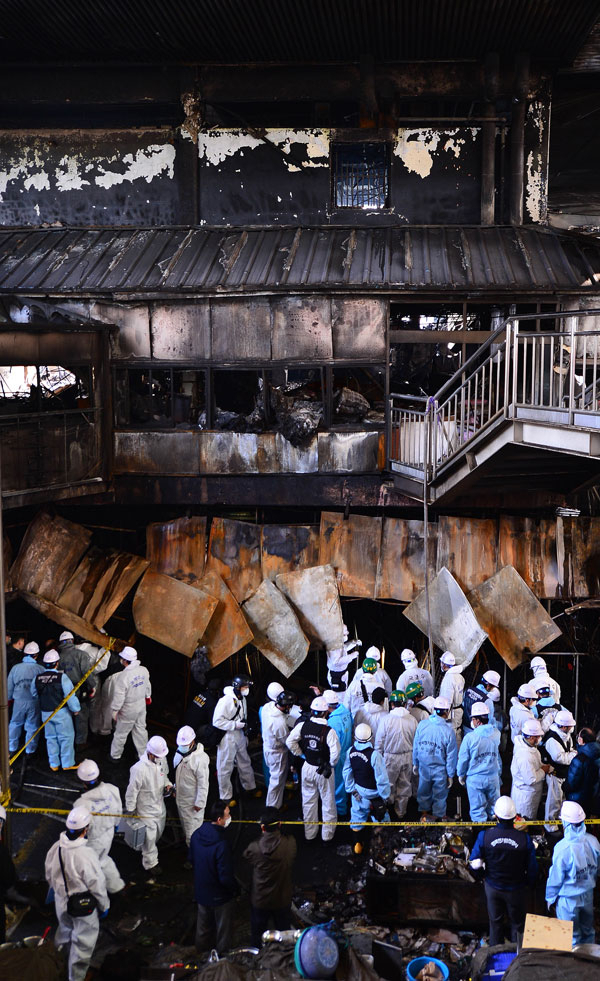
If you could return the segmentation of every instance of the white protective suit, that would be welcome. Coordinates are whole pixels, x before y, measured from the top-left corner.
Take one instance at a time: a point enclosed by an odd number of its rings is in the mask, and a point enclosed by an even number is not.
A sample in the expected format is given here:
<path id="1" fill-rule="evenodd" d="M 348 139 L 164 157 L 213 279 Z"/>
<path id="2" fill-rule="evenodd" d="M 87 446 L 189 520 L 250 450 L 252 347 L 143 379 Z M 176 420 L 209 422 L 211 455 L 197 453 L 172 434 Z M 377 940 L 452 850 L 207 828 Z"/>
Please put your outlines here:
<path id="1" fill-rule="evenodd" d="M 274 707 L 268 711 L 268 705 L 263 709 L 262 722 L 263 751 L 266 764 L 269 770 L 269 783 L 265 806 L 282 807 L 288 770 L 289 756 L 286 741 L 290 732 L 290 723 L 289 716 L 272 703 Z"/>
<path id="2" fill-rule="evenodd" d="M 224 731 L 224 735 L 219 743 L 217 751 L 217 771 L 220 799 L 226 801 L 232 800 L 233 792 L 231 778 L 234 766 L 237 766 L 239 776 L 242 787 L 246 790 L 254 790 L 256 786 L 254 773 L 247 748 L 247 740 L 244 730 L 244 725 L 247 720 L 247 708 L 245 696 L 236 696 L 232 686 L 226 686 L 215 708 L 213 716 L 213 726 Z"/>
<path id="3" fill-rule="evenodd" d="M 69 981 L 84 981 L 99 933 L 98 910 L 88 916 L 73 918 L 67 913 L 67 892 L 60 865 L 58 849 L 60 849 L 69 895 L 87 891 L 91 892 L 98 904 L 98 909 L 103 913 L 109 906 L 105 879 L 97 856 L 83 836 L 71 842 L 64 831 L 51 847 L 45 860 L 45 877 L 49 885 L 54 891 L 55 906 L 58 923 L 55 939 L 55 946 L 70 944 L 68 967 Z"/>
<path id="4" fill-rule="evenodd" d="M 358 671 L 344 695 L 344 703 L 354 717 L 359 708 L 365 704 L 365 700 L 363 692 L 363 685 L 366 692 L 368 701 L 374 690 L 379 687 L 383 687 L 380 683 L 375 674 L 364 674 L 360 677 Z"/>
<path id="5" fill-rule="evenodd" d="M 561 689 L 559 684 L 552 678 L 549 675 L 550 687 L 556 703 L 560 703 L 561 697 Z M 540 666 L 532 671 L 532 678 L 534 679 L 541 675 L 548 675 L 547 668 L 544 666 Z"/>
<path id="6" fill-rule="evenodd" d="M 413 704 L 409 705 L 408 710 L 412 716 L 416 719 L 417 723 L 428 719 L 434 712 L 434 699 L 432 695 L 421 699 L 421 701 L 417 704 Z"/>
<path id="7" fill-rule="evenodd" d="M 447 698 L 451 705 L 450 720 L 455 732 L 459 747 L 462 737 L 462 726 L 463 712 L 462 705 L 464 692 L 465 682 L 462 672 L 463 665 L 455 665 L 444 672 L 440 685 L 439 696 Z"/>
<path id="8" fill-rule="evenodd" d="M 113 840 L 115 829 L 122 816 L 122 803 L 120 793 L 117 787 L 111 784 L 100 781 L 97 785 L 83 793 L 74 803 L 73 807 L 85 807 L 92 815 L 91 821 L 88 832 L 88 844 L 98 857 L 106 882 L 106 888 L 109 893 L 116 893 L 123 889 L 125 884 L 114 861 L 109 855 Z M 101 817 L 102 814 L 112 815 L 109 817 Z"/>
<path id="9" fill-rule="evenodd" d="M 125 805 L 128 812 L 137 815 L 137 819 L 128 819 L 133 828 L 145 827 L 146 833 L 142 853 L 142 864 L 144 869 L 149 870 L 158 865 L 158 852 L 157 843 L 163 833 L 166 819 L 166 809 L 164 797 L 165 790 L 171 786 L 166 759 L 162 758 L 152 762 L 145 751 L 137 762 L 130 769 L 130 777 L 125 796 Z"/>
<path id="10" fill-rule="evenodd" d="M 209 770 L 210 760 L 202 744 L 198 743 L 193 751 L 181 757 L 175 772 L 176 800 L 179 816 L 185 837 L 186 843 L 189 847 L 191 835 L 203 822 L 209 787 Z"/>
<path id="11" fill-rule="evenodd" d="M 401 818 L 405 815 L 409 800 L 412 795 L 412 756 L 413 744 L 418 722 L 405 707 L 392 708 L 384 718 L 378 730 L 375 747 L 383 756 L 391 787 L 391 795 L 397 815 Z"/>
<path id="12" fill-rule="evenodd" d="M 353 723 L 354 727 L 361 723 L 366 723 L 371 727 L 372 733 L 372 737 L 371 742 L 375 745 L 376 738 L 380 728 L 384 723 L 385 718 L 390 714 L 385 705 L 379 705 L 371 702 L 367 702 L 358 709 L 353 719 Z"/>
<path id="13" fill-rule="evenodd" d="M 328 727 L 327 741 L 331 767 L 331 775 L 327 778 L 317 772 L 318 768 L 305 760 L 302 769 L 302 799 L 303 817 L 306 840 L 312 840 L 317 836 L 318 831 L 319 797 L 321 800 L 323 825 L 321 830 L 323 842 L 333 839 L 337 822 L 337 811 L 335 799 L 335 777 L 334 768 L 339 759 L 341 748 L 338 736 L 332 728 Z M 287 746 L 294 755 L 301 756 L 303 752 L 300 742 L 304 722 L 300 722 L 294 728 L 287 738 Z M 327 720 L 314 717 L 311 721 L 327 726 Z"/>
<path id="14" fill-rule="evenodd" d="M 516 738 L 522 733 L 522 729 L 525 722 L 535 720 L 535 716 L 531 709 L 526 706 L 514 695 L 511 699 L 511 706 L 509 716 L 512 742 L 515 744 Z"/>
<path id="15" fill-rule="evenodd" d="M 518 814 L 525 818 L 532 820 L 536 819 L 543 791 L 545 772 L 542 768 L 541 757 L 538 748 L 525 743 L 523 735 L 517 735 L 511 765 L 512 784 L 511 795 Z"/>
<path id="16" fill-rule="evenodd" d="M 354 676 L 353 681 L 368 678 L 375 678 L 377 683 L 376 686 L 384 688 L 388 697 L 393 689 L 391 678 L 386 670 L 379 665 L 373 675 L 364 673 L 362 667 L 357 669 Z"/>
<path id="17" fill-rule="evenodd" d="M 111 759 L 117 760 L 121 758 L 128 735 L 131 733 L 136 751 L 140 756 L 144 753 L 148 738 L 146 726 L 146 699 L 150 699 L 152 690 L 148 670 L 138 660 L 134 660 L 115 676 L 115 680 L 111 708 L 114 718 L 116 712 L 116 726 L 110 750 Z"/>
<path id="18" fill-rule="evenodd" d="M 548 734 L 545 744 L 546 751 L 554 763 L 568 765 L 577 754 L 578 750 L 573 745 L 572 733 L 567 734 L 561 731 L 557 725 L 553 724 L 549 728 L 548 733 L 556 733 L 557 739 Z M 545 805 L 545 818 L 548 822 L 558 817 L 563 801 L 563 790 L 564 778 L 559 777 L 556 773 L 546 774 L 547 794 Z"/>
<path id="19" fill-rule="evenodd" d="M 429 671 L 416 665 L 413 665 L 406 669 L 399 677 L 396 684 L 396 690 L 405 691 L 407 686 L 413 682 L 419 682 L 423 685 L 425 696 L 433 696 L 434 692 L 434 687 L 432 677 Z"/>
<path id="20" fill-rule="evenodd" d="M 112 731 L 112 702 L 116 684 L 120 676 L 120 672 L 109 676 L 98 688 L 95 696 L 90 705 L 90 729 L 95 733 L 102 735 L 111 735 Z"/>
<path id="21" fill-rule="evenodd" d="M 342 647 L 333 649 L 327 651 L 327 660 L 328 682 L 330 686 L 335 684 L 338 679 L 345 688 L 348 683 L 348 667 L 358 656 L 361 642 L 357 640 L 351 640 L 345 639 Z M 335 675 L 338 676 L 336 680 Z"/>

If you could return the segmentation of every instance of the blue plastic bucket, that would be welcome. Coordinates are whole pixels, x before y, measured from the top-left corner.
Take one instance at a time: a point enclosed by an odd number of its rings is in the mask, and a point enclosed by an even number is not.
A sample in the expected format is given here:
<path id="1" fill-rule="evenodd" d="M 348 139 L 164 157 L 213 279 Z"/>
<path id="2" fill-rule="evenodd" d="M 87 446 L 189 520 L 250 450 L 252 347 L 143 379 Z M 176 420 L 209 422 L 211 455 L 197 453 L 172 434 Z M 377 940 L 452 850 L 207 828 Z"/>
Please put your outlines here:
<path id="1" fill-rule="evenodd" d="M 312 979 L 326 979 L 334 976 L 339 962 L 339 950 L 336 942 L 322 926 L 314 926 L 306 929 L 296 943 L 294 954 L 295 966 L 303 978 Z"/>
<path id="2" fill-rule="evenodd" d="M 407 977 L 408 981 L 416 981 L 417 974 L 421 971 L 424 966 L 429 963 L 433 963 L 441 970 L 444 981 L 446 981 L 449 977 L 449 969 L 444 963 L 433 957 L 427 956 L 423 956 L 412 960 L 407 966 Z"/>

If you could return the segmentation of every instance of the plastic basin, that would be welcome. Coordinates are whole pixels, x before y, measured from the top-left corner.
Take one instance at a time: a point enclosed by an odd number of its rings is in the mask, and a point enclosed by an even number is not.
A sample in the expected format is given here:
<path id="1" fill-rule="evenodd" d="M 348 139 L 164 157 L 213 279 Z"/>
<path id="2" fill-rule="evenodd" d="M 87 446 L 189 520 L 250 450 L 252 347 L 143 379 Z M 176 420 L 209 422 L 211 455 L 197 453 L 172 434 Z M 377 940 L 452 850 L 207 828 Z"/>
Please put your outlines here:
<path id="1" fill-rule="evenodd" d="M 417 975 L 427 963 L 433 963 L 441 970 L 444 981 L 446 981 L 449 977 L 449 969 L 445 964 L 434 957 L 424 956 L 412 960 L 407 966 L 407 977 L 408 981 L 416 981 Z"/>
<path id="2" fill-rule="evenodd" d="M 317 925 L 306 929 L 296 943 L 294 955 L 295 966 L 304 979 L 327 979 L 334 976 L 339 962 L 339 952 L 337 944 L 325 929 Z"/>

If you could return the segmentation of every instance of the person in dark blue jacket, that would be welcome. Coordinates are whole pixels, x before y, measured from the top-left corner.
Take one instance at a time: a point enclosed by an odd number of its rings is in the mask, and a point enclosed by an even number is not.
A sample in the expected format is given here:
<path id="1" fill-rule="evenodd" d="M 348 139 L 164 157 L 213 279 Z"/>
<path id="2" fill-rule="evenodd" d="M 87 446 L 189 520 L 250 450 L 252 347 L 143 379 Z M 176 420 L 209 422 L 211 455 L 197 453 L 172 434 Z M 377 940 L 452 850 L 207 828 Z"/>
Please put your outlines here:
<path id="1" fill-rule="evenodd" d="M 596 742 L 596 736 L 592 729 L 582 728 L 577 737 L 578 753 L 572 760 L 569 766 L 563 790 L 565 800 L 578 802 L 588 815 L 594 815 L 598 810 L 600 803 L 600 743 Z"/>
<path id="2" fill-rule="evenodd" d="M 511 942 L 516 942 L 518 934 L 524 930 L 528 889 L 534 883 L 537 873 L 537 862 L 532 838 L 526 832 L 513 828 L 516 808 L 512 798 L 504 796 L 497 799 L 494 810 L 498 821 L 497 826 L 480 832 L 471 853 L 470 864 L 475 871 L 483 869 L 484 881 L 489 920 L 489 946 L 503 944 L 505 935 L 503 920 L 505 913 L 509 922 Z"/>
<path id="3" fill-rule="evenodd" d="M 224 801 L 215 801 L 210 810 L 210 820 L 206 820 L 191 836 L 189 856 L 193 868 L 194 882 L 194 898 L 198 906 L 195 945 L 199 953 L 215 948 L 220 955 L 230 949 L 233 923 L 234 900 L 240 890 L 234 876 L 231 850 L 225 836 L 225 830 L 231 821 L 229 806 Z"/>

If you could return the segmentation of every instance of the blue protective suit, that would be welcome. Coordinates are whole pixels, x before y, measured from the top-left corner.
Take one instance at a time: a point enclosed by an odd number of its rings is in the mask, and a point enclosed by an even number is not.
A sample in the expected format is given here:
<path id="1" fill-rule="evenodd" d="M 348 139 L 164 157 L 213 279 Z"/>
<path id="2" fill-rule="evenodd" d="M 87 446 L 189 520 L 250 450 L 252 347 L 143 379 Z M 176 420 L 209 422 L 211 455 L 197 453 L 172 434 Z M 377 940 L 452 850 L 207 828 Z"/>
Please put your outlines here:
<path id="1" fill-rule="evenodd" d="M 546 887 L 546 901 L 550 907 L 556 901 L 556 915 L 560 919 L 573 921 L 573 945 L 595 942 L 593 902 L 593 892 L 597 877 L 600 873 L 600 845 L 595 837 L 586 832 L 585 823 L 577 825 L 564 824 L 564 838 L 555 846 Z"/>
<path id="2" fill-rule="evenodd" d="M 445 818 L 448 792 L 448 778 L 455 776 L 458 752 L 456 736 L 450 722 L 437 715 L 432 715 L 417 726 L 413 748 L 413 766 L 418 768 L 419 780 L 417 794 L 418 805 L 422 812 L 427 813 L 433 812 L 434 817 Z"/>
<path id="3" fill-rule="evenodd" d="M 339 759 L 334 771 L 335 781 L 335 799 L 338 816 L 345 817 L 347 810 L 347 796 L 344 778 L 344 766 L 347 753 L 352 744 L 352 731 L 353 727 L 352 716 L 349 710 L 345 705 L 340 703 L 337 707 L 328 717 L 328 724 L 336 733 L 340 742 L 341 750 Z"/>
<path id="4" fill-rule="evenodd" d="M 500 795 L 500 786 L 501 760 L 499 751 L 500 733 L 494 724 L 486 723 L 471 730 L 466 734 L 462 742 L 458 756 L 457 774 L 460 780 L 466 779 L 466 786 L 469 799 L 471 821 L 481 822 L 493 819 L 495 803 Z"/>
<path id="5" fill-rule="evenodd" d="M 371 764 L 377 788 L 373 790 L 358 785 L 355 781 L 350 759 L 349 750 L 346 755 L 343 770 L 346 791 L 351 795 L 351 830 L 358 831 L 370 821 L 371 809 L 371 801 L 378 797 L 388 801 L 391 794 L 391 787 L 383 757 L 379 751 L 373 750 L 371 757 Z M 355 741 L 354 746 L 358 751 L 372 748 L 372 742 L 361 742 Z M 384 820 L 390 822 L 389 814 L 386 813 Z"/>
<path id="6" fill-rule="evenodd" d="M 73 767 L 75 763 L 74 742 L 75 733 L 72 714 L 80 711 L 80 705 L 77 695 L 72 695 L 66 705 L 57 712 L 44 728 L 49 762 L 50 767 L 58 769 L 60 765 L 64 769 Z M 61 680 L 62 690 L 65 697 L 73 690 L 73 684 L 65 673 L 61 673 Z M 34 677 L 32 681 L 30 690 L 34 698 L 38 698 Z M 41 711 L 41 718 L 44 723 L 53 713 Z M 43 671 L 58 670 L 46 667 Z"/>
<path id="7" fill-rule="evenodd" d="M 41 673 L 44 669 L 32 656 L 26 655 L 21 662 L 12 668 L 8 676 L 8 699 L 14 701 L 9 728 L 9 753 L 18 751 L 21 734 L 24 727 L 26 743 L 40 726 L 41 718 L 38 700 L 31 693 L 31 685 L 37 674 Z M 32 755 L 37 750 L 39 735 L 27 748 L 26 755 Z"/>

